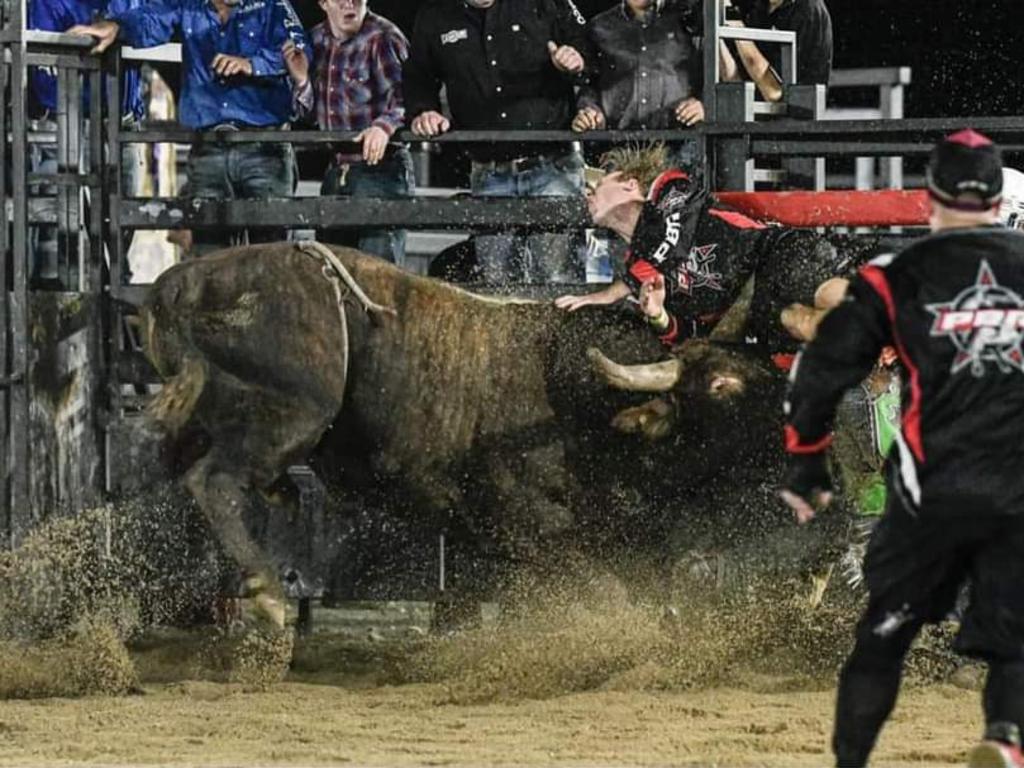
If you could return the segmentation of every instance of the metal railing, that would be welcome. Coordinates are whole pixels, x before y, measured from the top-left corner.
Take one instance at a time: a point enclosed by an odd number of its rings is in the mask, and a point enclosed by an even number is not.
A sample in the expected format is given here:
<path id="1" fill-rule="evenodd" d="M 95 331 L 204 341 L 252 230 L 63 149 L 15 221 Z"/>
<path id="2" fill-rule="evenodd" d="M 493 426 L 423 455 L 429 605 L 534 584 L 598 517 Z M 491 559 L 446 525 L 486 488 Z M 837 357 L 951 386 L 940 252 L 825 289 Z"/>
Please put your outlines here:
<path id="1" fill-rule="evenodd" d="M 876 68 L 833 70 L 830 81 L 830 88 L 833 92 L 845 89 L 877 89 L 877 106 L 863 107 L 832 107 L 825 110 L 822 120 L 868 119 L 873 120 L 901 120 L 904 116 L 904 90 L 911 82 L 911 69 L 907 67 L 881 67 Z M 904 185 L 902 156 L 891 156 L 877 160 L 881 173 L 881 186 L 900 190 Z M 855 161 L 855 170 L 852 186 L 859 190 L 876 188 L 876 158 L 872 157 L 858 157 Z"/>

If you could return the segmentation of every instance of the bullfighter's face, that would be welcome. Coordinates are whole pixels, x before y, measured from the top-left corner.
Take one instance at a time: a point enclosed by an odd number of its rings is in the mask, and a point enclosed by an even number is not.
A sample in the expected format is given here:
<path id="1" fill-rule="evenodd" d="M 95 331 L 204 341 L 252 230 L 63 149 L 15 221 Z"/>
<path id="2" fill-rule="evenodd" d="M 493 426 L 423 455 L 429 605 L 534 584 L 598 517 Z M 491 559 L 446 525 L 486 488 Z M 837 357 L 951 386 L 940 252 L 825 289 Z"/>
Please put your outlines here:
<path id="1" fill-rule="evenodd" d="M 598 182 L 587 189 L 587 205 L 592 220 L 595 225 L 601 227 L 609 226 L 613 219 L 628 206 L 643 203 L 644 197 L 640 190 L 640 186 L 637 180 L 624 178 L 620 172 L 614 172 L 606 175 Z"/>

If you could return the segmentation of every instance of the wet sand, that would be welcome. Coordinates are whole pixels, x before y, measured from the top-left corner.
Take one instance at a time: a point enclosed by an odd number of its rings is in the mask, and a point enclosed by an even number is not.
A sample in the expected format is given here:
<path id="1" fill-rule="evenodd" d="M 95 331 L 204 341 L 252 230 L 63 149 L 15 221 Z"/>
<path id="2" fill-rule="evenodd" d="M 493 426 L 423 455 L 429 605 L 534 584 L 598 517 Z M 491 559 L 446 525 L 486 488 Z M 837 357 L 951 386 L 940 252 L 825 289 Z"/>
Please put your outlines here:
<path id="1" fill-rule="evenodd" d="M 479 704 L 451 704 L 444 684 L 418 684 L 364 689 L 286 682 L 259 693 L 247 692 L 238 685 L 204 682 L 146 685 L 142 696 L 0 701 L 0 766 L 23 766 L 90 764 L 245 765 L 566 765 L 695 765 L 822 766 L 831 761 L 827 749 L 834 690 L 787 690 L 794 681 L 781 677 L 759 679 L 744 689 L 728 687 L 680 692 L 595 691 L 551 698 Z M 873 765 L 959 765 L 981 726 L 977 693 L 945 684 L 907 688 L 881 741 Z"/>

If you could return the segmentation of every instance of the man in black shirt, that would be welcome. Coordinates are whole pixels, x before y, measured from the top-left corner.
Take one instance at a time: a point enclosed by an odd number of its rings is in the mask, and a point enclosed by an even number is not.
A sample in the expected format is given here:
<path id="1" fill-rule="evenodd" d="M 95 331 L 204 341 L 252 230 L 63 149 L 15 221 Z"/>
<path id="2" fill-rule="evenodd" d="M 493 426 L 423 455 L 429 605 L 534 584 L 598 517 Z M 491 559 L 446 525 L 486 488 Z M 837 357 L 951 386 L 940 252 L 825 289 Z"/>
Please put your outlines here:
<path id="1" fill-rule="evenodd" d="M 970 766 L 1022 766 L 1021 730 L 1024 725 L 1024 477 L 1024 447 L 1019 434 L 1024 415 L 1024 234 L 998 225 L 997 214 L 1003 182 L 999 152 L 987 138 L 966 129 L 947 138 L 933 150 L 928 167 L 932 235 L 864 267 L 849 286 L 841 303 L 822 319 L 815 338 L 798 357 L 786 405 L 786 448 L 793 456 L 782 496 L 803 523 L 832 497 L 826 458 L 831 423 L 842 392 L 863 380 L 885 345 L 894 345 L 902 364 L 902 426 L 885 469 L 888 506 L 872 535 L 863 567 L 870 600 L 856 630 L 856 644 L 840 675 L 833 746 L 839 766 L 865 766 L 879 732 L 897 699 L 903 658 L 923 625 L 947 617 L 964 582 L 970 578 L 970 600 L 955 644 L 960 652 L 984 659 L 990 667 L 983 697 L 986 738 L 971 754 Z"/>
<path id="2" fill-rule="evenodd" d="M 794 31 L 796 35 L 797 59 L 796 83 L 801 85 L 818 84 L 828 85 L 832 67 L 833 41 L 831 17 L 823 0 L 733 0 L 741 14 L 742 22 L 746 27 Z M 755 43 L 750 41 L 736 41 L 736 50 L 746 74 L 757 86 L 763 97 L 771 101 L 777 101 L 781 98 L 784 85 L 782 75 L 783 46 L 776 44 Z M 730 56 L 723 54 L 723 80 L 738 80 L 743 75 Z"/>
<path id="3" fill-rule="evenodd" d="M 702 60 L 688 25 L 691 17 L 689 8 L 674 0 L 622 0 L 619 4 L 596 16 L 587 24 L 587 33 L 593 55 L 587 84 L 581 87 L 577 99 L 578 112 L 572 126 L 577 131 L 609 128 L 615 130 L 642 129 L 666 129 L 697 124 L 704 119 L 704 110 L 699 98 L 702 85 Z"/>
<path id="4" fill-rule="evenodd" d="M 492 130 L 567 130 L 573 113 L 573 86 L 584 70 L 585 20 L 570 0 L 435 0 L 421 9 L 412 35 L 410 56 L 405 64 L 403 78 L 406 109 L 414 133 L 428 138 L 454 128 Z M 539 196 L 570 196 L 582 193 L 582 155 L 571 148 L 550 149 L 529 157 L 521 146 L 504 143 L 471 147 L 472 162 L 471 185 L 474 196 L 532 197 Z M 525 238 L 506 234 L 476 237 L 478 259 L 488 282 L 574 279 L 575 258 L 568 235 L 533 235 Z M 452 121 L 442 114 L 439 93 L 441 86 L 445 85 Z"/>

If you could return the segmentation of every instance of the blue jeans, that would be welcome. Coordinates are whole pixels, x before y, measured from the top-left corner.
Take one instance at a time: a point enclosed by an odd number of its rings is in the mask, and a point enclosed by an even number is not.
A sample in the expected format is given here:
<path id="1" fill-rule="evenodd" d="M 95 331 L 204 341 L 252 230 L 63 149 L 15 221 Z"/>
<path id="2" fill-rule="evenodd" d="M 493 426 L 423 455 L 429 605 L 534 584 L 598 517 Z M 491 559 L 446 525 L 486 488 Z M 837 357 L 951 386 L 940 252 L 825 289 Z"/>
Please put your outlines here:
<path id="1" fill-rule="evenodd" d="M 380 163 L 374 166 L 361 162 L 346 164 L 333 163 L 327 170 L 320 191 L 322 196 L 340 196 L 383 199 L 399 199 L 411 197 L 414 187 L 412 159 L 406 147 L 396 147 L 388 151 Z M 317 237 L 325 242 L 348 246 L 380 257 L 401 267 L 405 265 L 406 230 L 368 229 L 357 230 L 318 230 Z"/>
<path id="2" fill-rule="evenodd" d="M 521 235 L 506 233 L 479 236 L 475 239 L 478 262 L 485 282 L 498 284 L 512 282 L 534 283 L 555 282 L 581 283 L 581 264 L 578 232 Z M 539 156 L 536 163 L 523 168 L 504 162 L 489 163 L 473 162 L 470 180 L 474 197 L 568 197 L 581 195 L 583 188 L 583 159 L 578 151 L 559 156 Z"/>
<path id="3" fill-rule="evenodd" d="M 188 187 L 191 198 L 209 198 L 226 200 L 247 199 L 285 198 L 293 196 L 296 180 L 294 149 L 290 144 L 257 142 L 242 144 L 198 144 L 193 146 L 188 161 Z M 233 234 L 199 230 L 195 232 L 193 240 L 196 252 L 202 254 L 231 244 Z M 287 239 L 287 231 L 280 229 L 255 229 L 249 232 L 248 242 L 269 242 Z"/>

